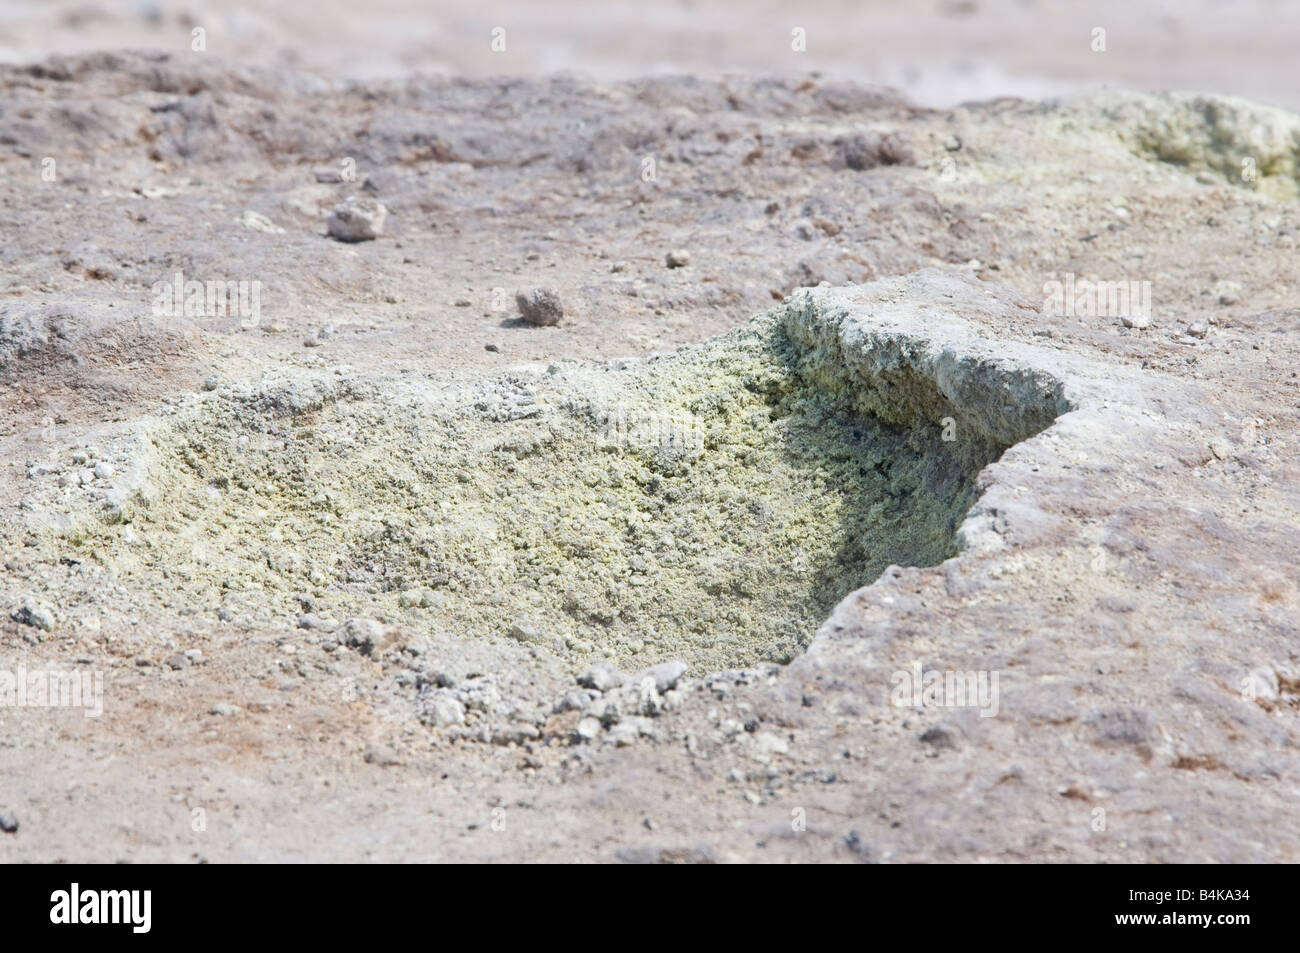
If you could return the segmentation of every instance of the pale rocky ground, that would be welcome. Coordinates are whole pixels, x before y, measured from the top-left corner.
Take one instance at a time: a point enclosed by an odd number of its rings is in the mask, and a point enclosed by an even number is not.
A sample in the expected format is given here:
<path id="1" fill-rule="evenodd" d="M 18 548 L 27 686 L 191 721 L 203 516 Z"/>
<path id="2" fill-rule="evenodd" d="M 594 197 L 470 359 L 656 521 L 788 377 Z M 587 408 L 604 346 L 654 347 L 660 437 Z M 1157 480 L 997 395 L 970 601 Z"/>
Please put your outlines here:
<path id="1" fill-rule="evenodd" d="M 957 106 L 951 81 L 923 107 L 852 76 L 849 45 L 822 64 L 826 76 L 621 78 L 654 69 L 658 32 L 647 33 L 639 57 L 592 56 L 588 78 L 537 75 L 585 60 L 585 52 L 489 67 L 454 43 L 430 61 L 409 29 L 388 70 L 346 63 L 327 29 L 290 58 L 256 37 L 285 37 L 270 12 L 235 55 L 174 53 L 82 53 L 83 49 L 167 43 L 113 12 L 73 29 L 56 3 L 40 18 L 3 21 L 20 64 L 0 69 L 0 473 L 0 666 L 105 672 L 104 716 L 36 708 L 0 710 L 0 811 L 20 821 L 0 842 L 2 860 L 1294 861 L 1300 851 L 1300 650 L 1297 646 L 1300 294 L 1296 287 L 1298 119 L 1242 101 L 1108 91 Z M 583 737 L 580 710 L 551 713 L 585 663 L 540 636 L 459 639 L 455 620 L 377 586 L 368 622 L 331 626 L 332 580 L 303 580 L 304 606 L 272 596 L 275 578 L 192 587 L 183 558 L 141 566 L 132 551 L 182 553 L 180 529 L 147 514 L 185 505 L 166 439 L 151 464 L 141 422 L 242 393 L 255 401 L 316 378 L 515 394 L 499 380 L 674 350 L 715 336 L 821 280 L 851 290 L 816 293 L 880 327 L 1061 380 L 1076 409 L 984 470 L 963 553 L 932 568 L 896 568 L 844 599 L 796 661 L 728 674 L 690 666 L 661 712 Z M 1156 56 L 1106 75 L 1112 86 L 1176 85 L 1285 105 L 1293 64 L 1264 50 L 1258 66 L 1270 89 L 1234 86 L 1227 66 Z M 999 714 L 893 706 L 892 674 L 912 667 L 1000 673 Z M 1045 283 L 1067 275 L 1152 283 L 1152 326 L 1131 329 L 1115 316 L 1061 316 L 1045 305 Z M 260 319 L 156 316 L 150 288 L 180 270 L 187 278 L 261 281 Z M 1098 79 L 1069 55 L 1045 71 L 1057 19 L 1041 15 L 1039 59 L 998 67 L 1047 95 Z M 390 213 L 378 240 L 350 245 L 326 237 L 329 210 L 349 195 L 381 201 Z M 1220 41 L 1273 44 L 1288 35 L 1273 6 L 1248 3 Z M 531 328 L 515 319 L 516 288 L 553 286 L 566 307 L 559 327 Z M 468 724 L 438 725 L 429 708 L 439 689 L 490 698 Z M 533 74 L 517 80 L 414 78 L 414 68 Z M 937 9 L 928 16 L 992 38 L 987 19 Z M 616 660 L 626 672 L 670 658 L 649 644 Z M 739 42 L 719 63 L 780 72 Z M 194 519 L 230 550 L 263 544 Z M 163 3 L 159 31 L 192 23 Z M 690 252 L 686 267 L 665 266 L 673 249 Z M 96 459 L 114 468 L 79 485 Z"/>

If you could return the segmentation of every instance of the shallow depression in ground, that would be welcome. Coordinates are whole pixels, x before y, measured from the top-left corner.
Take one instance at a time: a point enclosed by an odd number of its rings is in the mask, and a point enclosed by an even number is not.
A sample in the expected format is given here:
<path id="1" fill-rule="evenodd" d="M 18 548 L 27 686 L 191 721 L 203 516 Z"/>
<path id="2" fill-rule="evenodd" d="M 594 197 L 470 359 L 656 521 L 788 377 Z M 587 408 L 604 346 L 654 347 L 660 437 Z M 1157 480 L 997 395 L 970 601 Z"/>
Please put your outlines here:
<path id="1" fill-rule="evenodd" d="M 892 564 L 929 565 L 955 554 L 955 529 L 972 500 L 975 465 L 954 455 L 931 421 L 891 427 L 853 409 L 850 389 L 823 387 L 776 320 L 759 319 L 727 335 L 663 358 L 620 365 L 528 367 L 489 380 L 307 378 L 231 386 L 197 396 L 156 425 L 153 488 L 130 509 L 134 545 L 105 533 L 96 550 L 170 600 L 214 607 L 235 601 L 262 614 L 291 618 L 306 603 L 321 617 L 376 617 L 455 639 L 521 639 L 581 666 L 601 657 L 626 662 L 680 658 L 706 671 L 792 657 L 803 648 L 835 602 Z"/>

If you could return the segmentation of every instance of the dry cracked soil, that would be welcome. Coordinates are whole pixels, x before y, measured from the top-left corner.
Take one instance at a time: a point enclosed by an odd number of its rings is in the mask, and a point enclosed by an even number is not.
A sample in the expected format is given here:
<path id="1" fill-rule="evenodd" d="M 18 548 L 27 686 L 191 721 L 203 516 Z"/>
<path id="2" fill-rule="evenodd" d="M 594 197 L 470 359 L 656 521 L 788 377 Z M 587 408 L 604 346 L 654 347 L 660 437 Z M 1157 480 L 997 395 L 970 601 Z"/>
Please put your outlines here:
<path id="1" fill-rule="evenodd" d="M 0 861 L 1283 862 L 1300 858 L 1300 377 L 1300 117 L 1224 93 L 1099 91 L 930 106 L 883 86 L 831 75 L 403 76 L 324 79 L 310 69 L 179 52 L 73 50 L 0 66 L 0 809 Z"/>

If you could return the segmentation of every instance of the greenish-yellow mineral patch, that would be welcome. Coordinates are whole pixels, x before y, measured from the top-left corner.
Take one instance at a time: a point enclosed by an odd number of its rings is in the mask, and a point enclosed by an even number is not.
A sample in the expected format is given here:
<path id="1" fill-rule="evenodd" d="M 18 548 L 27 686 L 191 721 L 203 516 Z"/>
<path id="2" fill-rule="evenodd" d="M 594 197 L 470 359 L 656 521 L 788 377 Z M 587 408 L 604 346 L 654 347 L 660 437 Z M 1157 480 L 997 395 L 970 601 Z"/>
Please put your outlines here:
<path id="1" fill-rule="evenodd" d="M 322 617 L 376 616 L 455 640 L 520 638 L 582 666 L 602 656 L 620 661 L 682 658 L 699 671 L 790 658 L 802 649 L 835 602 L 892 564 L 929 565 L 955 554 L 954 530 L 973 499 L 974 473 L 1003 449 L 991 443 L 945 442 L 933 414 L 882 422 L 843 371 L 829 372 L 778 316 L 768 315 L 710 342 L 662 358 L 621 366 L 524 369 L 493 380 L 306 378 L 201 394 L 154 426 L 151 489 L 130 507 L 134 546 L 107 526 L 80 543 L 125 574 L 196 605 L 215 605 L 226 590 L 252 594 L 276 613 L 292 614 L 307 594 Z M 925 389 L 902 378 L 894 386 Z"/>
<path id="2" fill-rule="evenodd" d="M 1121 130 L 1141 154 L 1194 171 L 1210 171 L 1222 174 L 1227 182 L 1260 191 L 1276 201 L 1292 202 L 1300 195 L 1300 124 L 1293 113 L 1230 97 L 1165 93 L 1142 98 L 1133 98 L 1109 110 Z"/>

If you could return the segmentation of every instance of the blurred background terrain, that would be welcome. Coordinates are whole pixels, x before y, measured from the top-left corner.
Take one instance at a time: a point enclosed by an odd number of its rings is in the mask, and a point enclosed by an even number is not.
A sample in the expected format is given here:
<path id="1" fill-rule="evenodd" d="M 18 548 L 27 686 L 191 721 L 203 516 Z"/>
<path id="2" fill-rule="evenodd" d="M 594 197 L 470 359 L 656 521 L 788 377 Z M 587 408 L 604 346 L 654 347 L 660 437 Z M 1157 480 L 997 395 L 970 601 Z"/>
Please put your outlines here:
<path id="1" fill-rule="evenodd" d="M 624 0 L 592 4 L 570 0 L 541 3 L 431 0 L 294 0 L 272 3 L 243 0 L 206 4 L 182 0 L 3 0 L 0 4 L 0 62 L 30 62 L 52 54 L 128 48 L 187 51 L 195 28 L 204 29 L 207 50 L 229 63 L 299 69 L 324 76 L 364 79 L 389 78 L 419 71 L 476 77 L 501 74 L 527 76 L 570 70 L 604 81 L 671 72 L 699 74 L 807 72 L 897 86 L 920 104 L 944 108 L 965 101 L 1011 95 L 1033 98 L 1104 85 L 1141 89 L 1183 89 L 1247 97 L 1260 102 L 1299 110 L 1300 4 L 1281 0 L 1094 0 L 1086 4 L 1061 0 L 828 0 L 797 4 L 775 0 L 668 0 L 650 5 Z M 505 50 L 493 51 L 491 30 L 504 28 Z M 792 50 L 795 29 L 804 30 L 805 51 Z M 1104 30 L 1105 50 L 1098 50 L 1097 29 Z"/>

